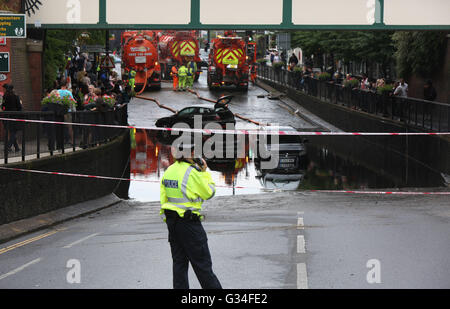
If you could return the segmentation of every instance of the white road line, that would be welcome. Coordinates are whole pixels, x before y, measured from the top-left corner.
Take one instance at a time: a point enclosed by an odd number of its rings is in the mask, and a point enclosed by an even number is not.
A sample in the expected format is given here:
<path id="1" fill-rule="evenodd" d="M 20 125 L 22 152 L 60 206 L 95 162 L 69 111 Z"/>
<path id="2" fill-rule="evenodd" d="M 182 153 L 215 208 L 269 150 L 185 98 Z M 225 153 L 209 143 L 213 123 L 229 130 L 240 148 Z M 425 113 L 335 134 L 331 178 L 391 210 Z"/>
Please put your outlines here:
<path id="1" fill-rule="evenodd" d="M 0 276 L 0 280 L 4 279 L 10 276 L 18 273 L 28 267 L 41 261 L 41 258 L 37 258 L 39 259 L 36 259 L 15 269 L 5 274 Z"/>
<path id="2" fill-rule="evenodd" d="M 71 248 L 73 246 L 78 244 L 82 242 L 98 235 L 100 233 L 94 233 L 96 234 L 92 234 L 76 241 L 70 244 L 63 247 L 64 248 Z"/>
<path id="3" fill-rule="evenodd" d="M 307 274 L 306 268 L 306 264 L 304 263 L 298 263 L 297 266 L 297 289 L 308 289 Z"/>
<path id="4" fill-rule="evenodd" d="M 305 250 L 305 240 L 303 235 L 298 235 L 297 238 L 297 253 L 303 253 L 307 252 Z"/>
<path id="5" fill-rule="evenodd" d="M 304 229 L 304 221 L 302 217 L 299 217 L 297 223 L 297 229 Z"/>

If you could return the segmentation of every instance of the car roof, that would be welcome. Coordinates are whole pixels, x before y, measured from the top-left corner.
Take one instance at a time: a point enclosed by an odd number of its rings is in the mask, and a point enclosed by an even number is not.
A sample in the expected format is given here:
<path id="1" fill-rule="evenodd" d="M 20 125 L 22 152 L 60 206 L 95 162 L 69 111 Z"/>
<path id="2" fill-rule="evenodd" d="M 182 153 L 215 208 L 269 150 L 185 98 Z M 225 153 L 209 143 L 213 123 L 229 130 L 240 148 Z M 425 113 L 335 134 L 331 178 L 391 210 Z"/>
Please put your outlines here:
<path id="1" fill-rule="evenodd" d="M 188 106 L 181 109 L 183 110 L 189 108 L 202 108 L 213 109 L 212 107 L 203 105 L 191 105 L 193 106 Z"/>
<path id="2" fill-rule="evenodd" d="M 262 130 L 271 131 L 297 131 L 296 129 L 290 126 L 264 126 L 263 125 Z"/>

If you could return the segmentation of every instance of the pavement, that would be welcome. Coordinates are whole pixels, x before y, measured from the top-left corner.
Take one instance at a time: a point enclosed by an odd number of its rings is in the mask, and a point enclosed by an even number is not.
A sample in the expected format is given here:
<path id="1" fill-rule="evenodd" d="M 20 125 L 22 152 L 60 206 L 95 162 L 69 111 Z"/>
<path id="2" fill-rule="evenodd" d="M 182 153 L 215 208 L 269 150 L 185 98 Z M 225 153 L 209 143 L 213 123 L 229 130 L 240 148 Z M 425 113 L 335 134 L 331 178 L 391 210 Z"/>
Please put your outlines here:
<path id="1" fill-rule="evenodd" d="M 16 221 L 6 224 L 0 225 L 0 244 L 20 236 L 57 225 L 66 221 L 95 212 L 114 205 L 122 201 L 114 194 L 110 194 L 110 195 L 90 201 L 77 204 L 43 214 L 33 217 Z"/>
<path id="2" fill-rule="evenodd" d="M 208 211 L 204 225 L 207 235 L 215 272 L 224 288 L 240 289 L 373 288 L 450 288 L 449 234 L 450 230 L 450 209 L 447 196 L 396 196 L 358 195 L 304 192 L 280 192 L 265 194 L 218 197 L 206 202 Z M 172 287 L 170 247 L 167 240 L 167 228 L 159 216 L 159 203 L 129 200 L 90 214 L 14 240 L 0 247 L 0 288 L 52 288 L 83 289 L 87 288 L 168 289 Z M 189 272 L 190 288 L 201 288 L 191 268 Z M 74 281 L 71 275 L 78 269 L 80 281 Z"/>

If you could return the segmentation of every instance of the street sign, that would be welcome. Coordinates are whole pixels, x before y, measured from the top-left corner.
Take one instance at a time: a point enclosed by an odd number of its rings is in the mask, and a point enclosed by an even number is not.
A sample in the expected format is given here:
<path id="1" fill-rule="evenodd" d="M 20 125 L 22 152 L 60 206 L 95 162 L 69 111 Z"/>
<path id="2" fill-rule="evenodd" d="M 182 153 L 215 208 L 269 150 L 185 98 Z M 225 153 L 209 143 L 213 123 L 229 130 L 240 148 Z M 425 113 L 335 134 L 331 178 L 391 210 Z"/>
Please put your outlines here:
<path id="1" fill-rule="evenodd" d="M 10 72 L 10 61 L 9 52 L 0 52 L 0 72 L 4 72 L 6 73 Z"/>
<path id="2" fill-rule="evenodd" d="M 102 68 L 106 68 L 110 69 L 115 68 L 114 59 L 112 56 L 103 56 L 100 63 L 100 67 Z"/>
<path id="3" fill-rule="evenodd" d="M 26 38 L 26 19 L 25 14 L 0 14 L 0 37 L 13 38 Z"/>

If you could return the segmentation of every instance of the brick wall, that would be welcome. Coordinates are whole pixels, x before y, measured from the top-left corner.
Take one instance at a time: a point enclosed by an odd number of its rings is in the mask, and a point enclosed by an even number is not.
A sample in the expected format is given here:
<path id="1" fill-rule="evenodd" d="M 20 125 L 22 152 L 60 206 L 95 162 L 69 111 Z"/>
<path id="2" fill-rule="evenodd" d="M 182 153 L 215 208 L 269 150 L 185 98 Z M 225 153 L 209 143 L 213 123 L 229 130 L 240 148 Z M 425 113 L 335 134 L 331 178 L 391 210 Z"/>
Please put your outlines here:
<path id="1" fill-rule="evenodd" d="M 23 103 L 23 108 L 26 110 L 33 110 L 34 102 L 33 104 L 32 88 L 28 57 L 27 52 L 27 48 L 26 39 L 11 39 L 11 79 L 14 86 L 15 93 L 20 96 Z"/>

